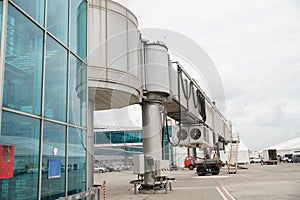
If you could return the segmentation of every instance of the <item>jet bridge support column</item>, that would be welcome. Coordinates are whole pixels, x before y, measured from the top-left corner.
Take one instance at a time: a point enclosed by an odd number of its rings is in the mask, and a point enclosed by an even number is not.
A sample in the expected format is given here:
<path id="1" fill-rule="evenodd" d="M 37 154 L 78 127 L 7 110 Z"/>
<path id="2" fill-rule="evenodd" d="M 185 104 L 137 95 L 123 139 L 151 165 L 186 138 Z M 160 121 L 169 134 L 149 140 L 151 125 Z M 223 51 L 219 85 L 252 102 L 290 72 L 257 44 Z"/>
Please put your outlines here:
<path id="1" fill-rule="evenodd" d="M 162 159 L 162 131 L 165 115 L 162 103 L 167 101 L 170 94 L 169 69 L 169 63 L 168 50 L 166 46 L 159 42 L 154 43 L 144 43 L 144 80 L 142 108 L 142 125 L 144 157 L 145 172 L 144 173 L 144 185 L 140 188 L 140 192 L 145 193 L 152 192 L 158 190 L 160 190 L 162 182 L 158 183 L 156 182 L 167 178 L 166 168 L 169 167 Z"/>
<path id="2" fill-rule="evenodd" d="M 162 107 L 160 102 L 155 102 L 147 101 L 143 102 L 142 109 L 142 114 L 143 126 L 142 130 L 143 134 L 143 144 L 145 159 L 145 169 L 144 180 L 146 184 L 155 182 L 155 177 L 154 173 L 155 161 L 162 160 L 161 132 L 163 124 L 162 123 Z"/>

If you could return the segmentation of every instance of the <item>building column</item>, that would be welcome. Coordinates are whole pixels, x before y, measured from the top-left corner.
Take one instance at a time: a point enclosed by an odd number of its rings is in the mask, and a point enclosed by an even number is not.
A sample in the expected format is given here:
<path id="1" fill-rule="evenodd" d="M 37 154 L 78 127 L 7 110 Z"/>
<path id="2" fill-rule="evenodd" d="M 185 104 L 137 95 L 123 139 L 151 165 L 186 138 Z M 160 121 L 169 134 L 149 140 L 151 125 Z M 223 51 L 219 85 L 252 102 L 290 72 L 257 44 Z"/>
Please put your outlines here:
<path id="1" fill-rule="evenodd" d="M 144 102 L 142 106 L 142 122 L 143 144 L 145 164 L 145 171 L 144 180 L 146 184 L 150 183 L 155 181 L 155 177 L 153 173 L 155 170 L 155 161 L 162 160 L 162 156 L 161 135 L 162 125 L 163 127 L 162 120 L 161 107 L 160 103 L 146 102 Z"/>
<path id="2" fill-rule="evenodd" d="M 88 101 L 87 123 L 87 145 L 86 151 L 87 149 L 86 156 L 87 167 L 86 172 L 87 186 L 86 190 L 94 185 L 94 177 L 92 171 L 93 173 L 94 163 L 94 100 L 89 98 Z"/>

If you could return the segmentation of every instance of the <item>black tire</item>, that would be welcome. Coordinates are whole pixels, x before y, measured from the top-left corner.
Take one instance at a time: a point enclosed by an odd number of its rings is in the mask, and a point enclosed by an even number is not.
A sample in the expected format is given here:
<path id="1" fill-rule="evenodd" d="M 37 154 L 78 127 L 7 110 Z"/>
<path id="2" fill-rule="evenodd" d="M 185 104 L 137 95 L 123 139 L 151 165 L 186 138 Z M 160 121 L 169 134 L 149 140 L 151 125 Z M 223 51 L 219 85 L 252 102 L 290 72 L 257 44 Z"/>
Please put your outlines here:
<path id="1" fill-rule="evenodd" d="M 190 169 L 188 170 L 193 170 L 194 168 L 193 164 L 192 166 L 191 164 L 188 168 Z"/>
<path id="2" fill-rule="evenodd" d="M 207 173 L 207 171 L 205 167 L 203 166 L 198 166 L 196 172 L 198 175 L 199 176 L 205 176 Z"/>
<path id="3" fill-rule="evenodd" d="M 219 167 L 217 166 L 211 166 L 212 175 L 218 175 L 220 171 Z"/>

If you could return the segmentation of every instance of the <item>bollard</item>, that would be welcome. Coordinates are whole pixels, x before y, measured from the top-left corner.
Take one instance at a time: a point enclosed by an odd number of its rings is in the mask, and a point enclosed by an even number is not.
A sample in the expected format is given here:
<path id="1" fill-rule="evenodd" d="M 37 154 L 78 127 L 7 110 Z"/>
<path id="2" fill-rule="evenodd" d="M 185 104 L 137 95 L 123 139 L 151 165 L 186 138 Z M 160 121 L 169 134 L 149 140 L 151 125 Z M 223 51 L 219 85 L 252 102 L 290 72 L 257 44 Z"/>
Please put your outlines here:
<path id="1" fill-rule="evenodd" d="M 103 199 L 106 200 L 106 181 L 103 181 Z"/>

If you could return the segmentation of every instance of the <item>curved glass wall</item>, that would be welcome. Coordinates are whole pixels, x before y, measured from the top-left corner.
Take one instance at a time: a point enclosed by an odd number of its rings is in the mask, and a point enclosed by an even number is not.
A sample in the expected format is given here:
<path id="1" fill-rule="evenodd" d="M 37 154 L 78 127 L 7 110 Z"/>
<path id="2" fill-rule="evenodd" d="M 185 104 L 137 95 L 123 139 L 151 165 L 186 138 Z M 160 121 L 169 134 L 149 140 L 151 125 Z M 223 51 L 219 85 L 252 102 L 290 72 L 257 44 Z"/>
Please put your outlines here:
<path id="1" fill-rule="evenodd" d="M 86 98 L 87 96 L 86 91 L 77 92 L 78 85 L 79 86 L 86 89 L 87 85 L 87 79 L 86 64 L 81 61 L 77 58 L 74 55 L 70 54 L 70 58 L 69 79 L 69 123 L 79 126 L 87 127 L 86 126 Z"/>
<path id="2" fill-rule="evenodd" d="M 87 40 L 81 39 L 87 37 L 87 22 L 86 24 L 87 18 L 87 7 L 86 3 L 81 0 L 71 0 L 70 13 L 70 32 L 73 34 L 70 34 L 70 49 L 76 53 L 83 59 L 84 59 L 85 61 L 87 52 L 86 48 Z"/>
<path id="3" fill-rule="evenodd" d="M 86 0 L 68 0 L 64 1 L 56 0 L 30 0 L 26 1 L 18 0 L 8 0 L 7 22 L 3 28 L 6 28 L 5 42 L 6 46 L 5 52 L 1 52 L 5 57 L 5 64 L 0 66 L 4 71 L 3 90 L 3 102 L 0 107 L 2 114 L 0 136 L 0 151 L 4 145 L 10 145 L 14 147 L 14 163 L 11 168 L 5 169 L 13 172 L 11 176 L 2 176 L 3 170 L 0 153 L 0 199 L 14 199 L 18 200 L 33 199 L 55 199 L 87 190 L 86 179 L 86 136 L 87 88 L 86 37 Z M 2 1 L 0 0 L 0 37 L 2 33 Z"/>

